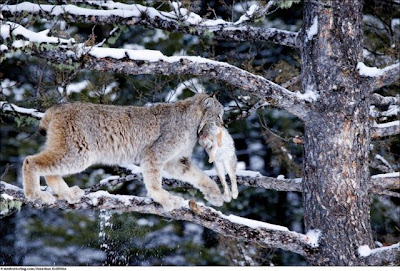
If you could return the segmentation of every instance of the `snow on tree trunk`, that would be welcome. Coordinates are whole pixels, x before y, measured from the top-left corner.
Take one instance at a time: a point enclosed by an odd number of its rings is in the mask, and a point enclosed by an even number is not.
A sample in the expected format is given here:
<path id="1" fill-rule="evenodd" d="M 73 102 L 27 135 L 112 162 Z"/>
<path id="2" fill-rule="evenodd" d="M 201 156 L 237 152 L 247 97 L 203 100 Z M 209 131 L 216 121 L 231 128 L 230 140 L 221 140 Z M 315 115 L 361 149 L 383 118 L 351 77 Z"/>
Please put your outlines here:
<path id="1" fill-rule="evenodd" d="M 372 232 L 370 225 L 370 206 L 368 192 L 368 181 L 369 177 L 368 158 L 370 140 L 369 109 L 369 87 L 360 84 L 356 68 L 357 63 L 362 60 L 362 0 L 333 1 L 305 1 L 304 20 L 302 56 L 302 84 L 305 91 L 317 93 L 318 100 L 311 105 L 313 109 L 305 123 L 305 140 L 303 196 L 305 209 L 305 222 L 306 230 L 319 229 L 322 233 L 319 252 L 308 258 L 310 265 L 365 265 L 357 253 L 357 247 L 364 245 L 373 246 Z M 315 32 L 316 21 L 319 29 Z"/>

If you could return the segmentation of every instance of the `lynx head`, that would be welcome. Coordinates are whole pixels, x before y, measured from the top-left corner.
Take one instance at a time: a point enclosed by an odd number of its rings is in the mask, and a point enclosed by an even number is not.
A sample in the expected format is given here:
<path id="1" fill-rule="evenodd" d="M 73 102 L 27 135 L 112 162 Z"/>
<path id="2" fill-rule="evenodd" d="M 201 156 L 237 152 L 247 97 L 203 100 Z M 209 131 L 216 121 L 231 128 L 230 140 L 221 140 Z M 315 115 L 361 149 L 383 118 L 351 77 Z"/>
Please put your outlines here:
<path id="1" fill-rule="evenodd" d="M 213 96 L 212 97 L 208 97 L 202 101 L 203 113 L 204 111 L 203 117 L 201 121 L 198 129 L 198 133 L 200 133 L 203 128 L 206 124 L 209 124 L 213 123 L 219 127 L 223 126 L 223 116 L 224 112 L 222 104 Z"/>

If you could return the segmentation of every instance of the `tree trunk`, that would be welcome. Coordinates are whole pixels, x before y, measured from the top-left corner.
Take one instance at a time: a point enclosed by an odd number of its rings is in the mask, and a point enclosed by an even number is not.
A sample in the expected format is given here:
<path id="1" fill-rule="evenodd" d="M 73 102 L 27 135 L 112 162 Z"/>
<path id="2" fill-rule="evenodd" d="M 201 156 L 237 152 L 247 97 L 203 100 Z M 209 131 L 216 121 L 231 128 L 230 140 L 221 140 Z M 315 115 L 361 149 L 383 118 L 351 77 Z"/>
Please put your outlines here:
<path id="1" fill-rule="evenodd" d="M 370 225 L 370 208 L 368 192 L 368 182 L 369 176 L 368 159 L 370 140 L 369 109 L 369 87 L 360 84 L 356 68 L 357 62 L 362 61 L 362 0 L 347 0 L 313 1 L 305 1 L 304 12 L 304 28 L 302 32 L 302 84 L 305 91 L 313 91 L 319 93 L 319 99 L 311 105 L 313 109 L 305 123 L 305 145 L 303 195 L 305 207 L 305 226 L 307 230 L 318 229 L 322 232 L 319 252 L 308 259 L 311 265 L 364 265 L 357 254 L 358 247 L 362 245 L 373 247 L 372 231 Z M 309 28 L 318 21 L 318 32 L 313 37 Z"/>

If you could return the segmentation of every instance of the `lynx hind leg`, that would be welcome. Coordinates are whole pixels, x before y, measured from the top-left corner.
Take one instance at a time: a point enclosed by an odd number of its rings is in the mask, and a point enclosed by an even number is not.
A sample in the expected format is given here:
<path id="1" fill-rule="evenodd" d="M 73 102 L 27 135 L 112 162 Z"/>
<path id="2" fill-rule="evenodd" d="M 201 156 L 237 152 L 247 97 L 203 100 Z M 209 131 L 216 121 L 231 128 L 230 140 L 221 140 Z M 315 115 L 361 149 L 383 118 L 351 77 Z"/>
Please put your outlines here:
<path id="1" fill-rule="evenodd" d="M 230 202 L 232 198 L 231 199 L 231 195 L 229 187 L 226 181 L 226 177 L 225 176 L 226 172 L 224 166 L 222 162 L 216 162 L 215 160 L 214 164 L 218 175 L 221 183 L 223 187 L 224 191 L 224 199 L 226 202 Z"/>
<path id="2" fill-rule="evenodd" d="M 46 191 L 41 191 L 40 186 L 40 177 L 42 172 L 49 166 L 47 162 L 51 155 L 44 152 L 37 155 L 31 156 L 27 156 L 24 161 L 22 169 L 23 169 L 23 184 L 25 197 L 30 201 L 38 200 L 42 203 L 48 204 L 52 204 L 57 200 L 53 195 Z"/>
<path id="3" fill-rule="evenodd" d="M 231 157 L 231 159 L 230 159 L 226 162 L 225 167 L 231 182 L 231 184 L 232 198 L 235 199 L 238 197 L 238 188 L 237 184 L 236 167 L 237 161 L 236 157 Z"/>
<path id="4" fill-rule="evenodd" d="M 223 202 L 222 194 L 219 189 L 217 184 L 203 172 L 186 157 L 181 158 L 170 161 L 164 166 L 164 170 L 168 172 L 172 176 L 175 178 L 191 184 L 202 192 L 206 200 L 210 202 L 213 205 L 218 206 L 222 206 Z"/>
<path id="5" fill-rule="evenodd" d="M 69 187 L 62 178 L 61 176 L 57 175 L 47 175 L 49 176 L 45 176 L 46 182 L 60 199 L 65 200 L 70 204 L 73 204 L 79 202 L 80 200 L 84 195 L 84 191 L 77 186 Z"/>
<path id="6" fill-rule="evenodd" d="M 174 196 L 167 191 L 162 188 L 162 183 L 161 170 L 162 166 L 155 163 L 143 163 L 141 166 L 143 170 L 143 176 L 146 189 L 149 197 L 155 201 L 162 205 L 163 209 L 167 212 L 174 210 L 172 209 L 177 209 L 182 207 L 184 203 L 184 199 L 176 196 Z"/>

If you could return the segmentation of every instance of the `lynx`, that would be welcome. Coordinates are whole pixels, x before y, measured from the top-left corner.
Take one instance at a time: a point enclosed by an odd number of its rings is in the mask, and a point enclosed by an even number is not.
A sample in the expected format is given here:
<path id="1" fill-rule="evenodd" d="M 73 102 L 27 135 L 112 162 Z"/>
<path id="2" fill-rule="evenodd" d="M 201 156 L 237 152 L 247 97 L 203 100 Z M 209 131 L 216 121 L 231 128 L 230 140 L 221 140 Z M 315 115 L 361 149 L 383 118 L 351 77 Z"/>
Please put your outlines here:
<path id="1" fill-rule="evenodd" d="M 234 142 L 228 131 L 225 128 L 214 123 L 206 123 L 200 134 L 199 143 L 204 147 L 209 156 L 209 161 L 210 163 L 214 162 L 215 167 L 224 190 L 224 200 L 227 202 L 231 201 L 231 198 L 236 199 L 238 195 L 238 192 L 236 176 L 236 170 L 237 158 L 235 154 L 235 149 Z M 232 193 L 231 194 L 225 178 L 226 173 L 230 177 L 232 189 Z"/>
<path id="2" fill-rule="evenodd" d="M 118 165 L 130 163 L 138 164 L 142 167 L 145 186 L 149 196 L 155 201 L 161 204 L 166 212 L 182 206 L 183 199 L 173 195 L 162 188 L 161 173 L 163 169 L 177 179 L 190 183 L 204 194 L 206 200 L 215 205 L 220 207 L 223 203 L 222 195 L 216 183 L 191 162 L 189 158 L 198 139 L 198 129 L 211 122 L 222 125 L 223 107 L 216 99 L 205 94 L 197 94 L 192 97 L 172 104 L 160 104 L 148 107 L 102 105 L 86 103 L 75 103 L 58 105 L 48 109 L 40 123 L 40 130 L 47 134 L 45 149 L 36 155 L 26 157 L 23 166 L 23 180 L 25 195 L 31 201 L 39 200 L 44 203 L 52 204 L 57 198 L 50 193 L 40 189 L 40 176 L 44 176 L 47 183 L 59 199 L 65 200 L 72 204 L 79 202 L 84 193 L 78 186 L 69 187 L 61 177 L 81 172 L 93 164 Z"/>

